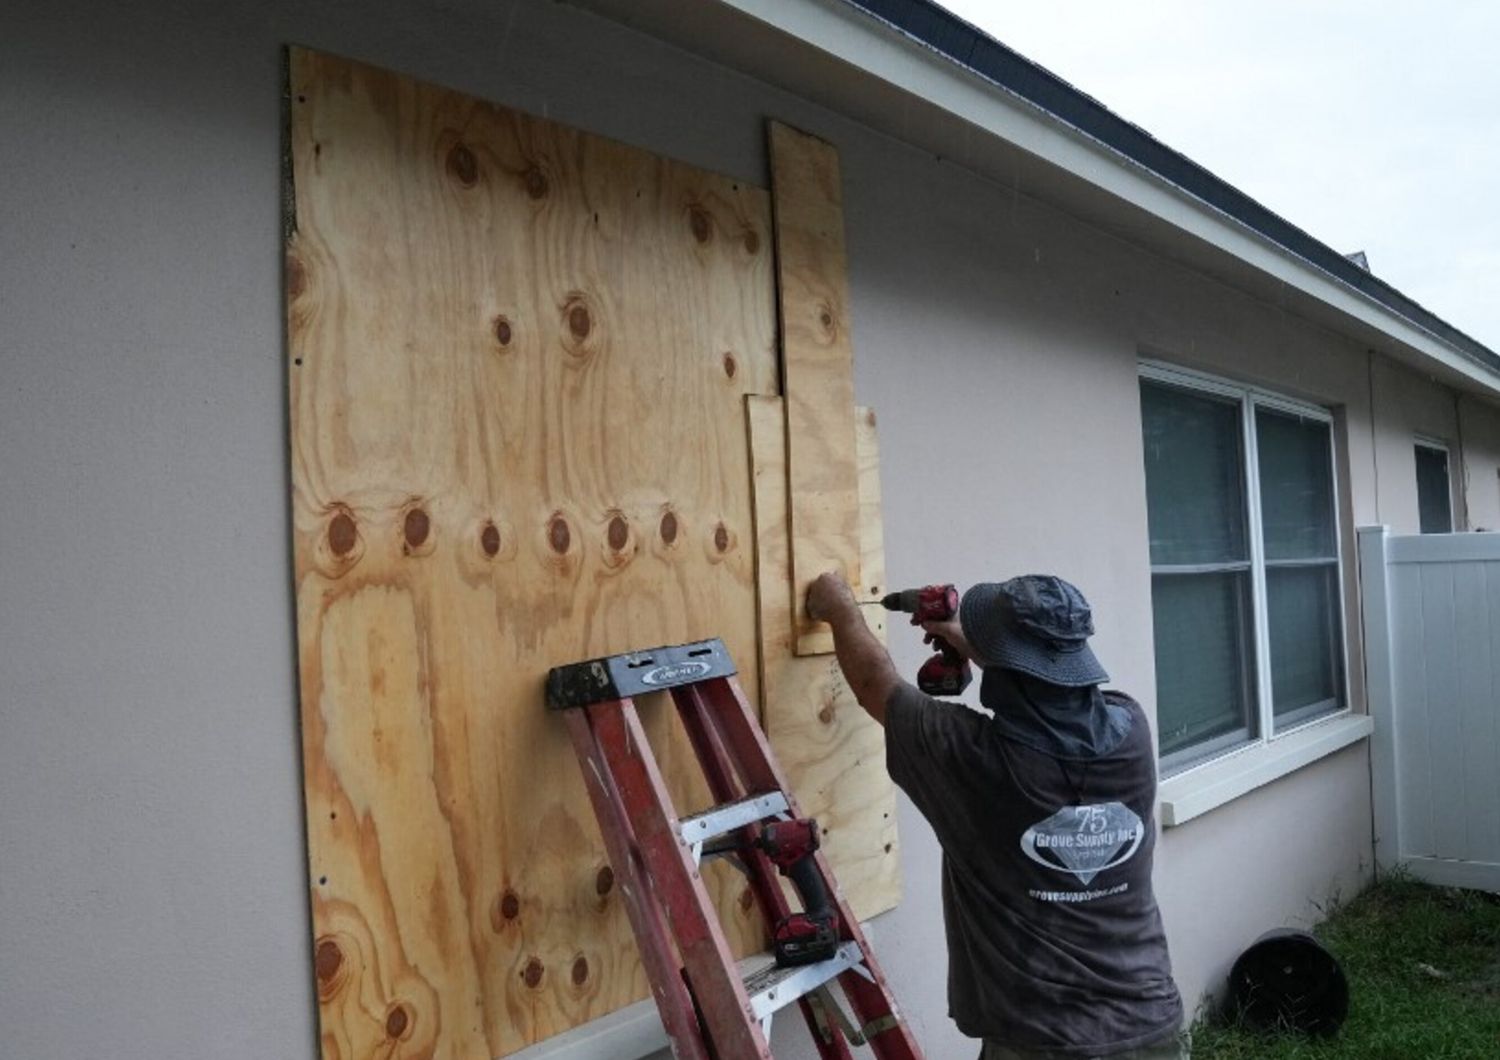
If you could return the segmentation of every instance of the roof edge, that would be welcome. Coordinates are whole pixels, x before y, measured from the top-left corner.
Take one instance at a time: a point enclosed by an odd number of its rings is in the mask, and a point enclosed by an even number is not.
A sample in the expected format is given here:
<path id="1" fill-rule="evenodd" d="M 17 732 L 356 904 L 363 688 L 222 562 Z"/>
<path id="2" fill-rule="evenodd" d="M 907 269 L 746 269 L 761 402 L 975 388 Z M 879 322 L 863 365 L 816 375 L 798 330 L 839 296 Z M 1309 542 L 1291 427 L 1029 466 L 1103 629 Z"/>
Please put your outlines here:
<path id="1" fill-rule="evenodd" d="M 930 0 L 836 0 L 930 50 L 949 63 L 1013 95 L 1220 214 L 1239 223 L 1311 267 L 1350 288 L 1494 375 L 1500 376 L 1500 355 L 1289 221 L 1044 68 Z"/>

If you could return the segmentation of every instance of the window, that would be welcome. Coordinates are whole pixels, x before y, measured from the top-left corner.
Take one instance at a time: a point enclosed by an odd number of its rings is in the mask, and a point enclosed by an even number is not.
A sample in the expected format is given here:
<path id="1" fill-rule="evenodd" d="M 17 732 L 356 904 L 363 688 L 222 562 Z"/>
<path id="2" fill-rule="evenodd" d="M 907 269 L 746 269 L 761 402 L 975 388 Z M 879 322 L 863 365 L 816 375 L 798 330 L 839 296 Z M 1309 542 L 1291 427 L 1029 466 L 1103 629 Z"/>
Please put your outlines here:
<path id="1" fill-rule="evenodd" d="M 1160 753 L 1164 769 L 1176 770 L 1231 749 L 1266 738 L 1346 706 L 1341 583 L 1331 418 L 1326 410 L 1172 369 L 1142 366 L 1141 395 L 1150 545 Z"/>
<path id="2" fill-rule="evenodd" d="M 1424 534 L 1437 533 L 1453 532 L 1452 503 L 1447 447 L 1444 443 L 1420 439 L 1415 446 L 1416 469 L 1420 532 Z"/>

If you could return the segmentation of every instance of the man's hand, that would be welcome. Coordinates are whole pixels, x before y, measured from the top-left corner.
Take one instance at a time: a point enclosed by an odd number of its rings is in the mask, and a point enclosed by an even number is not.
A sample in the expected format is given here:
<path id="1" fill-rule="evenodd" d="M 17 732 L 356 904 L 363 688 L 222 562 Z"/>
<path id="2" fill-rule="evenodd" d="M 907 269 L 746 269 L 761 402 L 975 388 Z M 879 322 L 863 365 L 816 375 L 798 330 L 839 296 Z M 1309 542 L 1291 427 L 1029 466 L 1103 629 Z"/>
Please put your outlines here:
<path id="1" fill-rule="evenodd" d="M 876 722 L 884 724 L 886 703 L 900 680 L 885 648 L 870 631 L 851 588 L 839 573 L 831 572 L 821 575 L 810 584 L 805 604 L 807 613 L 812 619 L 828 622 L 832 627 L 836 657 L 845 678 L 858 701 Z"/>
<path id="2" fill-rule="evenodd" d="M 806 600 L 806 610 L 809 617 L 817 621 L 833 623 L 851 613 L 858 615 L 858 604 L 852 590 L 842 575 L 837 572 L 826 572 L 813 581 L 809 587 Z"/>
<path id="3" fill-rule="evenodd" d="M 976 654 L 964 635 L 959 619 L 955 617 L 944 621 L 929 621 L 922 623 L 922 627 L 928 635 L 927 642 L 931 642 L 933 638 L 940 637 L 945 640 L 966 659 L 982 669 L 985 664 Z"/>

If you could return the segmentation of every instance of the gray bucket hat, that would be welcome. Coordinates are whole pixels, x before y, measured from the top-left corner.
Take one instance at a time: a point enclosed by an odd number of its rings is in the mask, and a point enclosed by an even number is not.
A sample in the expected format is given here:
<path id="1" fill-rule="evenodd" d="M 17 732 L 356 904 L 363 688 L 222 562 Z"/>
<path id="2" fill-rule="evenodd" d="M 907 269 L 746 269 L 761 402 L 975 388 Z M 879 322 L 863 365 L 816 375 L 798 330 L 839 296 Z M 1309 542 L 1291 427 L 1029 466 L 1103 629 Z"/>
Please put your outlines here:
<path id="1" fill-rule="evenodd" d="M 1082 687 L 1104 683 L 1109 677 L 1086 642 L 1094 631 L 1090 607 L 1082 593 L 1070 583 L 1053 575 L 1025 575 L 1000 583 L 981 583 L 970 588 L 962 598 L 959 615 L 962 632 L 985 665 L 1015 670 L 1059 686 Z"/>

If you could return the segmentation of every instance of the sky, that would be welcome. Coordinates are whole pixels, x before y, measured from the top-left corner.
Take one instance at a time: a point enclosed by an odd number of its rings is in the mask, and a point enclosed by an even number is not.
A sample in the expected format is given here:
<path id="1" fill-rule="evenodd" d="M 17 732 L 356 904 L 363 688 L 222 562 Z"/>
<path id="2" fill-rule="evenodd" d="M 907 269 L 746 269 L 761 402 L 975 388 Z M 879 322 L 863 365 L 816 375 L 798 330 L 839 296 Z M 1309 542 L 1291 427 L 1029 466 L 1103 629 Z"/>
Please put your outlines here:
<path id="1" fill-rule="evenodd" d="M 1365 250 L 1374 273 L 1488 347 L 1500 353 L 1500 59 L 1500 4 L 1492 0 L 1430 0 L 1426 4 L 1336 0 L 1258 0 L 1253 4 L 1181 0 L 1030 0 L 939 0 L 948 8 L 1342 253 Z"/>

